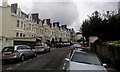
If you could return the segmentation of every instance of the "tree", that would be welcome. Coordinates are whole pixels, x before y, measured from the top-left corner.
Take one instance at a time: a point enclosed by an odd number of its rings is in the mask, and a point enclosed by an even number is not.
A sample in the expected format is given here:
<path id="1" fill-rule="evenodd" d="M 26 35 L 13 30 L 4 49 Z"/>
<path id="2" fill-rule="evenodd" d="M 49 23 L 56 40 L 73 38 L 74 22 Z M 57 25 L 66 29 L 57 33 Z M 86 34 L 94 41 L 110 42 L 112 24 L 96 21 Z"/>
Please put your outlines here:
<path id="1" fill-rule="evenodd" d="M 87 19 L 84 21 L 83 22 L 81 30 L 82 29 L 83 36 L 87 37 L 92 36 L 100 36 L 101 30 L 101 22 L 100 13 L 96 11 L 95 12 L 91 14 L 93 15 L 88 18 L 90 19 Z"/>
<path id="2" fill-rule="evenodd" d="M 108 10 L 105 15 L 104 13 L 103 15 L 101 14 L 97 11 L 95 11 L 95 13 L 94 11 L 90 17 L 89 15 L 89 19 L 87 19 L 84 21 L 83 22 L 82 27 L 80 28 L 84 37 L 86 37 L 87 41 L 90 35 L 91 36 L 97 36 L 100 38 L 98 39 L 105 40 L 116 40 L 120 39 L 120 31 L 119 33 L 120 29 L 120 16 L 119 16 L 113 12 L 110 13 Z"/>

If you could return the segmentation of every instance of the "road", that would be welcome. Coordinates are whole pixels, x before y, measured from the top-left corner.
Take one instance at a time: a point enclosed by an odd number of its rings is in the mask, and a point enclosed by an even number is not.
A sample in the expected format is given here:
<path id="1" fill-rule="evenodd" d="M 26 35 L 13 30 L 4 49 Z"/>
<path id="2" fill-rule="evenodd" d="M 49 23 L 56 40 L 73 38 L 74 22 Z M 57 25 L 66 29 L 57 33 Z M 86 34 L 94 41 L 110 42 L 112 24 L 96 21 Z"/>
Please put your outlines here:
<path id="1" fill-rule="evenodd" d="M 68 54 L 69 52 L 69 48 L 68 47 L 66 48 L 60 48 L 52 49 L 51 52 L 42 54 L 40 54 L 36 57 L 31 59 L 29 59 L 23 62 L 16 62 L 18 61 L 14 62 L 15 61 L 2 65 L 2 70 L 5 71 L 18 70 L 22 72 L 25 71 L 25 72 L 28 71 L 33 71 L 37 72 L 35 71 L 44 72 L 41 70 L 57 70 L 55 71 L 59 70 L 63 70 L 64 68 L 64 62 L 65 58 Z"/>
<path id="2" fill-rule="evenodd" d="M 65 57 L 67 57 L 69 53 L 70 49 L 69 47 L 65 47 L 63 48 L 54 48 L 50 51 L 52 52 L 39 54 L 38 53 L 37 57 L 32 58 L 28 59 L 25 61 L 24 62 L 12 61 L 8 63 L 2 65 L 2 68 L 3 72 L 60 72 L 64 71 L 66 65 L 65 62 Z M 118 72 L 116 71 L 112 68 L 110 67 L 106 68 L 110 71 L 107 72 Z"/>

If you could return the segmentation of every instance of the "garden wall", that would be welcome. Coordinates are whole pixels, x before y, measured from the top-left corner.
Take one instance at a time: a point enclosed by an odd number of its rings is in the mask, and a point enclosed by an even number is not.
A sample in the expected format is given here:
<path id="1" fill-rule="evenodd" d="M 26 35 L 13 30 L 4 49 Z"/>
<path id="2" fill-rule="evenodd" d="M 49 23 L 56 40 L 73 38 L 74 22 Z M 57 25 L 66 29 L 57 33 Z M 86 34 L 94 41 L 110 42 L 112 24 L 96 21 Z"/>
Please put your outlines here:
<path id="1" fill-rule="evenodd" d="M 106 44 L 98 43 L 93 43 L 95 44 L 91 44 L 92 51 L 93 51 L 101 58 L 103 62 L 112 64 L 113 66 L 119 69 L 120 69 L 120 45 L 115 45 L 117 46 L 113 45 L 115 46 Z"/>

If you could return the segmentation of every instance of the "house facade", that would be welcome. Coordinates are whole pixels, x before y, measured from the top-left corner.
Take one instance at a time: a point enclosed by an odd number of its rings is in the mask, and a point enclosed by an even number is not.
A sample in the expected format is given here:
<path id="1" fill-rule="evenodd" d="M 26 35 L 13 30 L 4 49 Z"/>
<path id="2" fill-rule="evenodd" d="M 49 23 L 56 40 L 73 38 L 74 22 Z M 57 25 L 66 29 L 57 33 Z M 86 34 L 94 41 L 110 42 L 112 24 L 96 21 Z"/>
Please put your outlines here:
<path id="1" fill-rule="evenodd" d="M 44 20 L 39 19 L 39 13 L 35 13 L 29 14 L 24 13 L 19 7 L 18 9 L 18 5 L 17 3 L 13 4 L 10 5 L 12 6 L 7 5 L 6 1 L 5 3 L 4 1 L 2 5 L 0 8 L 0 12 L 3 12 L 1 13 L 0 14 L 2 14 L 0 18 L 1 18 L 0 23 L 0 44 L 1 48 L 5 47 L 5 46 L 21 44 L 26 44 L 31 46 L 35 46 L 33 45 L 38 41 L 46 42 L 47 41 L 52 41 L 53 38 L 54 40 L 59 42 L 62 38 L 62 41 L 70 41 L 71 37 L 70 31 L 72 31 L 66 27 L 68 26 L 66 25 L 61 25 L 60 27 L 59 22 L 53 22 L 52 24 L 51 19 L 42 19 Z"/>

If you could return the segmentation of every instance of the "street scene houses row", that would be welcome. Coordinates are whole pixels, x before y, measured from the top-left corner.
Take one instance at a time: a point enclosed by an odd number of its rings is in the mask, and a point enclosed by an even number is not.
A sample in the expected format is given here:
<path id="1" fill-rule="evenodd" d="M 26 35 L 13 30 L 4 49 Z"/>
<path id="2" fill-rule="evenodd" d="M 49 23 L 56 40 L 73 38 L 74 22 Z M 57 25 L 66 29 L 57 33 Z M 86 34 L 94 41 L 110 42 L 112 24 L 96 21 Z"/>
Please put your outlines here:
<path id="1" fill-rule="evenodd" d="M 13 4 L 12 3 L 10 7 L 6 2 L 3 2 L 1 7 L 0 8 L 2 16 L 1 15 L 2 21 L 2 22 L 0 22 L 1 23 L 2 23 L 1 26 L 1 31 L 2 31 L 0 35 L 0 43 L 2 46 L 3 47 L 7 45 L 11 45 L 18 44 L 22 43 L 26 41 L 26 43 L 31 42 L 36 42 L 38 40 L 39 42 L 39 40 L 43 42 L 50 41 L 55 40 L 53 41 L 58 41 L 59 43 L 60 39 L 62 41 L 70 41 L 72 38 L 74 34 L 70 34 L 75 32 L 73 31 L 75 30 L 67 28 L 67 25 L 60 25 L 59 22 L 53 22 L 52 24 L 51 19 L 42 19 L 44 20 L 39 19 L 39 13 L 37 13 L 27 14 L 20 10 L 22 9 L 18 8 L 18 4 L 17 3 Z"/>

